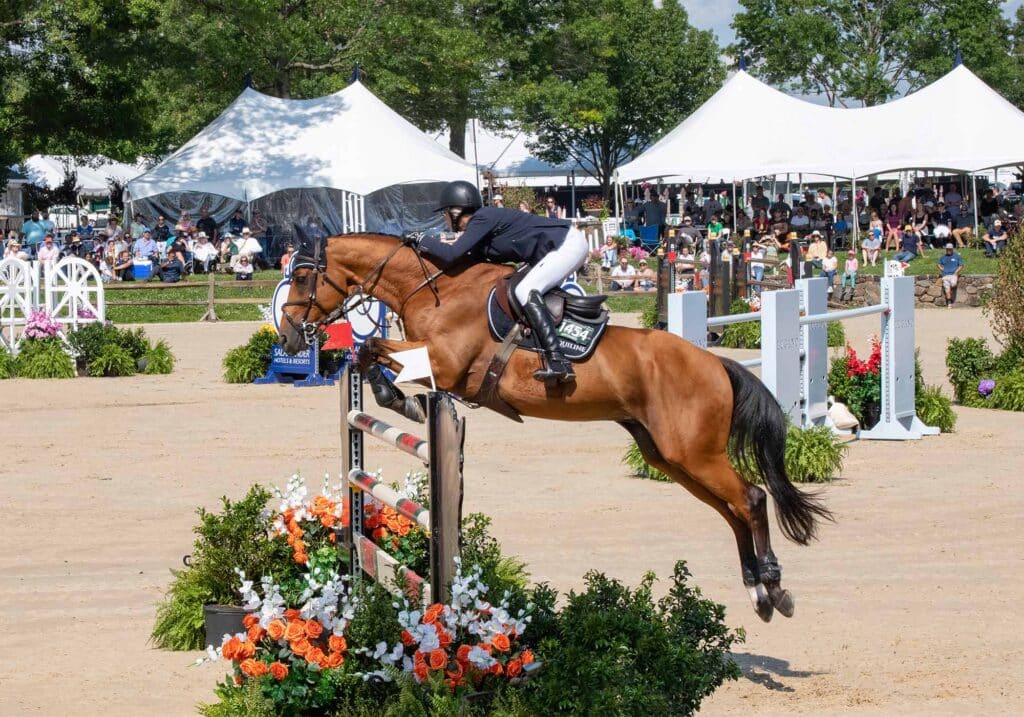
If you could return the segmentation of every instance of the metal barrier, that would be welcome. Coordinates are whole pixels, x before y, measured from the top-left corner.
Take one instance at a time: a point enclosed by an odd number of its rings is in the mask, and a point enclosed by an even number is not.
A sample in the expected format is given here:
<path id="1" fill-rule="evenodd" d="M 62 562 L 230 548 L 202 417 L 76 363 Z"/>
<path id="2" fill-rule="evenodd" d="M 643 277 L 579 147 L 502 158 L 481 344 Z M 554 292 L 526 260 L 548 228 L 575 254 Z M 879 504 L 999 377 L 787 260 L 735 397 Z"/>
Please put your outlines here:
<path id="1" fill-rule="evenodd" d="M 341 382 L 341 432 L 343 447 L 343 472 L 349 482 L 350 526 L 342 535 L 342 546 L 349 550 L 353 574 L 360 570 L 395 592 L 427 605 L 433 602 L 446 602 L 460 548 L 463 483 L 462 469 L 465 421 L 457 415 L 452 398 L 441 392 L 427 393 L 427 417 L 428 439 L 423 440 L 362 412 L 363 402 L 362 374 L 350 366 L 344 371 Z M 365 499 L 366 493 L 427 530 L 429 537 L 430 567 L 429 581 L 402 565 L 392 556 L 373 542 L 365 530 Z M 369 435 L 422 461 L 429 468 L 430 504 L 428 508 L 406 498 L 364 471 L 364 435 Z"/>
<path id="2" fill-rule="evenodd" d="M 827 323 L 867 315 L 880 314 L 881 357 L 881 418 L 877 425 L 860 433 L 860 438 L 886 440 L 916 439 L 938 433 L 938 429 L 924 425 L 916 415 L 915 400 L 914 278 L 886 276 L 881 280 L 881 299 L 878 305 L 832 312 L 827 312 L 827 281 L 823 278 L 799 279 L 795 289 L 764 292 L 761 297 L 761 312 L 707 317 L 707 296 L 702 292 L 688 292 L 668 296 L 669 331 L 706 349 L 708 327 L 758 321 L 761 325 L 761 358 L 739 362 L 748 368 L 760 366 L 762 380 L 795 424 L 805 427 L 831 425 L 828 415 L 828 369 Z"/>

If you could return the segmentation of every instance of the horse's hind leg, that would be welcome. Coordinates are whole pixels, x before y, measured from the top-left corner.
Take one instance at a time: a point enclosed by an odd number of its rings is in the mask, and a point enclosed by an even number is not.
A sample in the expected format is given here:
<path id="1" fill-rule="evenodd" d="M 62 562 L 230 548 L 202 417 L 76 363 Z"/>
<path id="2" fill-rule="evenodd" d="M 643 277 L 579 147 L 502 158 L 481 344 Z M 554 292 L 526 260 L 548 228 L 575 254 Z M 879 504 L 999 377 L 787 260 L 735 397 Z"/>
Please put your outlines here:
<path id="1" fill-rule="evenodd" d="M 727 503 L 694 479 L 678 466 L 667 461 L 657 448 L 649 432 L 637 422 L 622 422 L 621 424 L 630 432 L 648 463 L 672 478 L 696 497 L 718 511 L 733 530 L 741 563 L 741 572 L 744 585 L 747 589 L 753 606 L 759 617 L 766 622 L 771 620 L 774 610 L 773 605 L 766 587 L 760 580 L 757 556 L 750 527 Z"/>

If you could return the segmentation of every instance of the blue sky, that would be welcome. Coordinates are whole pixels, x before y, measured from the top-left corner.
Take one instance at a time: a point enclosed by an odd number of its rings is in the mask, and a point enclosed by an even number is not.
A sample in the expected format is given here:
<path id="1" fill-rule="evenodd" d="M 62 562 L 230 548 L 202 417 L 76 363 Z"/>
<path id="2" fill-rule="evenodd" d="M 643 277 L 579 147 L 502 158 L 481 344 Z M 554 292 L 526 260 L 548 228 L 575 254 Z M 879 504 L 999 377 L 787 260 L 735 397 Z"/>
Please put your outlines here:
<path id="1" fill-rule="evenodd" d="M 719 44 L 724 46 L 733 42 L 735 37 L 730 25 L 732 18 L 739 9 L 739 0 L 680 0 L 681 4 L 688 10 L 692 24 L 702 29 L 711 29 L 716 34 Z M 1004 7 L 1004 11 L 1007 16 L 1012 16 L 1024 0 L 1009 0 Z"/>

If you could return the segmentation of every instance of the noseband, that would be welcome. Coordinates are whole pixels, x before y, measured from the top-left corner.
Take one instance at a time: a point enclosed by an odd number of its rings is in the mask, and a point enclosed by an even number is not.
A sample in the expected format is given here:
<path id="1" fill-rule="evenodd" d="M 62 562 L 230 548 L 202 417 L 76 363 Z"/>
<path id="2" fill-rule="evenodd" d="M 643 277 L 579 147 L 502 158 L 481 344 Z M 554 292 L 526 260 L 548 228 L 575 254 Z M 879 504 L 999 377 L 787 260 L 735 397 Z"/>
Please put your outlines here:
<path id="1" fill-rule="evenodd" d="M 284 316 L 293 327 L 302 334 L 307 344 L 311 344 L 317 337 L 322 327 L 331 324 L 339 318 L 374 298 L 373 293 L 380 281 L 387 263 L 407 244 L 399 242 L 370 272 L 363 280 L 358 283 L 353 291 L 349 292 L 332 279 L 327 270 L 327 262 L 324 253 L 325 241 L 315 241 L 312 256 L 308 254 L 297 254 L 292 267 L 292 273 L 301 268 L 309 268 L 309 292 L 306 299 L 286 302 L 282 308 L 293 306 L 304 306 L 304 312 L 300 322 L 284 311 Z M 400 319 L 408 301 L 424 287 L 429 287 L 435 298 L 435 305 L 440 306 L 440 299 L 435 280 L 444 272 L 440 270 L 431 273 L 417 247 L 410 246 L 418 260 L 425 278 L 403 299 L 396 313 Z M 338 306 L 329 311 L 318 301 L 317 292 L 321 278 L 343 298 Z M 309 314 L 314 306 L 324 315 L 321 321 L 309 322 Z M 347 301 L 353 297 L 358 297 L 353 301 Z M 376 324 L 375 331 L 381 328 Z"/>

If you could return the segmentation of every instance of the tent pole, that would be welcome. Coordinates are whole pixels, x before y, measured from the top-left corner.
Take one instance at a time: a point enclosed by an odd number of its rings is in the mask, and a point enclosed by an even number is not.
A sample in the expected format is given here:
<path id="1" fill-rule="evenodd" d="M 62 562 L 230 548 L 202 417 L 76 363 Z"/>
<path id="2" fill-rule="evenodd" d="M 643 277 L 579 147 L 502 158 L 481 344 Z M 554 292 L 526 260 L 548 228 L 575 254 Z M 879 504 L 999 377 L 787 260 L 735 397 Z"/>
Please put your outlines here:
<path id="1" fill-rule="evenodd" d="M 480 186 L 480 176 L 478 156 L 477 138 L 476 129 L 476 118 L 471 118 L 471 124 L 473 140 L 474 162 L 477 188 L 479 192 Z M 492 197 L 490 201 L 494 201 Z"/>
<path id="2" fill-rule="evenodd" d="M 853 222 L 853 235 L 854 239 L 853 243 L 853 247 L 855 251 L 858 249 L 859 243 L 859 212 L 857 204 L 856 176 L 852 178 L 851 199 L 851 211 Z"/>
<path id="3" fill-rule="evenodd" d="M 619 219 L 620 207 L 619 195 L 621 188 L 619 181 L 619 175 L 617 171 L 615 171 L 613 177 L 614 186 L 613 190 L 614 200 L 614 215 L 617 221 Z"/>
<path id="4" fill-rule="evenodd" d="M 805 195 L 804 194 L 804 184 L 803 180 L 802 173 L 799 173 L 798 176 L 799 188 L 801 196 Z"/>
<path id="5" fill-rule="evenodd" d="M 974 216 L 974 231 L 975 237 L 980 237 L 978 221 L 978 207 L 977 184 L 977 179 L 976 175 L 972 174 L 973 198 L 972 204 Z"/>
<path id="6" fill-rule="evenodd" d="M 738 218 L 737 207 L 737 199 L 736 184 L 734 179 L 732 185 L 732 193 L 733 215 L 733 233 L 737 232 L 737 222 Z"/>

